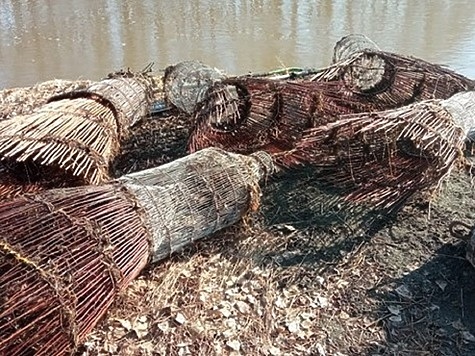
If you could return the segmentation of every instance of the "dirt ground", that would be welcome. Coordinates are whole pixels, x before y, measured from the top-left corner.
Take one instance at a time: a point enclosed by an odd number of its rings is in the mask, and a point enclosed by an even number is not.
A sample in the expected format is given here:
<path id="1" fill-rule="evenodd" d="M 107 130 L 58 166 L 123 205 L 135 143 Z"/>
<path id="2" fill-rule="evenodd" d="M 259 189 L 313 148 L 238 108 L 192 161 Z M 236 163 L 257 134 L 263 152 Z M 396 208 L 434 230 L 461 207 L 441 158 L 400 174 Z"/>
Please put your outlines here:
<path id="1" fill-rule="evenodd" d="M 310 171 L 303 170 L 281 176 L 267 182 L 263 186 L 260 212 L 248 217 L 239 225 L 220 232 L 149 268 L 122 294 L 106 317 L 86 341 L 78 355 L 383 355 L 475 355 L 475 269 L 465 259 L 465 243 L 449 235 L 449 226 L 452 220 L 475 224 L 475 201 L 470 176 L 463 171 L 454 172 L 431 203 L 417 197 L 394 218 L 363 211 L 356 213 L 343 208 L 318 186 Z M 147 120 L 136 128 L 132 139 L 124 144 L 124 152 L 115 165 L 117 175 L 167 162 L 186 154 L 187 118 L 171 116 Z M 376 215 L 378 223 L 368 224 Z"/>

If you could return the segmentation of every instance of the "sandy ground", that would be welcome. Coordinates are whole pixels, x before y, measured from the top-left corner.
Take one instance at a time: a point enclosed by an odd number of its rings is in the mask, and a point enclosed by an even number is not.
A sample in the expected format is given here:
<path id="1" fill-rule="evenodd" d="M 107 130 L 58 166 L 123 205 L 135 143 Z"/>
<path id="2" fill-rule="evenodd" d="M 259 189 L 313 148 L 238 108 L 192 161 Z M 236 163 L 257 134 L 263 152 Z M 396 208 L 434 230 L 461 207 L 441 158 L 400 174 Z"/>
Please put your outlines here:
<path id="1" fill-rule="evenodd" d="M 449 235 L 449 226 L 452 221 L 475 223 L 474 195 L 469 175 L 462 170 L 453 173 L 430 204 L 418 196 L 395 217 L 380 216 L 372 212 L 351 212 L 332 202 L 332 197 L 319 188 L 310 171 L 302 171 L 275 178 L 264 185 L 260 212 L 245 219 L 242 223 L 196 244 L 145 271 L 116 302 L 104 320 L 86 341 L 79 355 L 381 355 L 475 355 L 475 270 L 465 259 L 465 243 Z M 173 116 L 145 121 L 135 129 L 134 138 L 124 144 L 124 152 L 115 165 L 117 175 L 167 162 L 185 154 L 187 119 Z M 368 229 L 368 217 L 379 216 L 378 223 Z"/>

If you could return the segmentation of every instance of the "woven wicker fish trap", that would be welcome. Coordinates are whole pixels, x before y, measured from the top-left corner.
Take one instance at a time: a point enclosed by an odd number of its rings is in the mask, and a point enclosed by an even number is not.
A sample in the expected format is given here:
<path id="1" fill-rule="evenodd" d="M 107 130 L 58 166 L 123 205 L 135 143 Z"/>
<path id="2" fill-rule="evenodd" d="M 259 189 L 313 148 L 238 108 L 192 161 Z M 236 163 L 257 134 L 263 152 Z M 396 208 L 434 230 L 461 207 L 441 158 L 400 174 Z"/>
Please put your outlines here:
<path id="1" fill-rule="evenodd" d="M 130 127 L 147 115 L 149 106 L 152 100 L 153 82 L 150 77 L 144 74 L 135 74 L 124 72 L 93 84 L 84 90 L 78 90 L 55 96 L 31 114 L 0 122 L 0 154 L 3 171 L 8 173 L 0 176 L 0 191 L 5 192 L 2 198 L 13 195 L 19 186 L 12 186 L 10 181 L 21 180 L 25 186 L 35 185 L 47 187 L 55 187 L 57 182 L 63 181 L 66 186 L 76 181 L 82 184 L 97 184 L 110 179 L 110 163 L 119 151 L 121 139 L 127 136 Z M 39 177 L 40 182 L 34 180 Z"/>
<path id="2" fill-rule="evenodd" d="M 320 169 L 318 176 L 330 185 L 341 189 L 347 200 L 356 203 L 367 203 L 374 207 L 392 210 L 396 210 L 409 198 L 417 192 L 431 192 L 440 185 L 441 181 L 448 176 L 457 163 L 463 161 L 463 148 L 469 132 L 473 127 L 469 128 L 470 123 L 466 118 L 475 116 L 475 92 L 463 92 L 445 100 L 428 100 L 397 109 L 380 112 L 344 115 L 335 122 L 307 131 L 294 150 L 275 157 L 282 165 L 310 164 Z M 459 110 L 462 104 L 467 110 Z"/>
<path id="3" fill-rule="evenodd" d="M 241 79 L 226 79 L 214 85 L 207 93 L 205 98 L 197 107 L 194 127 L 190 135 L 189 148 L 191 152 L 210 146 L 219 147 L 225 149 L 231 148 L 235 152 L 247 153 L 255 151 L 256 147 L 265 145 L 269 142 L 270 130 L 275 127 L 278 119 L 278 81 L 253 78 L 243 78 Z"/>
<path id="4" fill-rule="evenodd" d="M 125 176 L 106 185 L 74 187 L 50 190 L 0 203 L 0 311 L 0 354 L 17 355 L 57 355 L 73 352 L 106 311 L 116 295 L 149 263 L 165 258 L 185 245 L 239 221 L 247 212 L 259 206 L 259 181 L 272 173 L 273 167 L 271 157 L 262 151 L 250 156 L 242 156 L 211 148 L 159 167 Z"/>
<path id="5" fill-rule="evenodd" d="M 191 60 L 181 62 L 175 65 L 167 67 L 163 78 L 164 86 L 164 91 L 167 101 L 180 110 L 188 114 L 192 113 L 196 104 L 201 101 L 207 89 L 216 82 L 225 78 L 224 74 L 220 71 L 205 64 L 199 61 Z"/>
<path id="6" fill-rule="evenodd" d="M 353 54 L 367 50 L 374 50 L 379 51 L 380 49 L 378 45 L 373 41 L 363 34 L 350 34 L 343 37 L 335 44 L 333 57 L 331 62 L 336 63 L 346 59 L 352 56 Z"/>
<path id="7" fill-rule="evenodd" d="M 460 91 L 471 90 L 475 87 L 474 81 L 445 67 L 421 59 L 375 49 L 365 49 L 353 53 L 337 62 L 325 70 L 315 75 L 312 80 L 323 81 L 341 81 L 345 89 L 343 95 L 351 97 L 369 97 L 373 100 L 377 100 L 387 107 L 398 107 L 418 101 L 432 99 L 445 99 Z M 335 47 L 335 57 L 343 50 L 339 47 L 339 42 Z M 356 40 L 351 37 L 347 40 L 351 43 Z"/>
<path id="8" fill-rule="evenodd" d="M 419 101 L 431 99 L 446 99 L 458 92 L 474 88 L 473 81 L 443 67 L 417 59 L 379 51 L 370 51 L 365 49 L 334 65 L 318 74 L 311 80 L 288 81 L 259 78 L 245 78 L 225 79 L 209 89 L 203 100 L 196 108 L 194 126 L 190 135 L 189 150 L 193 152 L 204 147 L 213 146 L 237 152 L 248 153 L 261 148 L 271 152 L 293 148 L 304 130 L 334 121 L 340 115 L 387 110 L 401 107 Z"/>
<path id="9" fill-rule="evenodd" d="M 43 105 L 53 96 L 66 92 L 85 89 L 91 85 L 91 81 L 85 80 L 70 81 L 68 80 L 49 80 L 51 81 L 42 82 L 30 87 L 21 87 L 4 89 L 0 91 L 0 121 L 12 118 L 19 115 L 25 115 L 29 114 L 42 105 Z"/>

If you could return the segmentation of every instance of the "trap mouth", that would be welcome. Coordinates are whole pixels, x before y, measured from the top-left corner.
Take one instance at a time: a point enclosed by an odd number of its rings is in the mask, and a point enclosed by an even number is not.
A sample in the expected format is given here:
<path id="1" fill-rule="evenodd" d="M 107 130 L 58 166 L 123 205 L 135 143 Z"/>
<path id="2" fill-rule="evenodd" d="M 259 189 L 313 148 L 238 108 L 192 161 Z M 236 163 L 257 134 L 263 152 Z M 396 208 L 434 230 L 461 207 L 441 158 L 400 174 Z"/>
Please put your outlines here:
<path id="1" fill-rule="evenodd" d="M 208 91 L 206 97 L 215 105 L 210 109 L 209 118 L 209 124 L 216 132 L 230 133 L 239 129 L 239 128 L 244 122 L 248 114 L 250 106 L 250 95 L 248 91 L 243 85 L 236 81 L 227 80 L 218 84 Z"/>
<path id="2" fill-rule="evenodd" d="M 346 67 L 343 73 L 343 79 L 347 88 L 351 91 L 363 95 L 372 95 L 384 92 L 391 87 L 396 70 L 393 64 L 386 60 L 379 54 L 376 52 L 365 51 L 353 60 L 351 64 Z"/>
<path id="3" fill-rule="evenodd" d="M 75 176 L 71 171 L 60 168 L 58 164 L 48 165 L 43 165 L 36 162 L 31 159 L 23 162 L 19 162 L 12 159 L 4 159 L 0 161 L 0 201 L 10 199 L 23 194 L 34 193 L 47 189 L 55 188 L 81 186 L 88 183 L 84 176 Z"/>

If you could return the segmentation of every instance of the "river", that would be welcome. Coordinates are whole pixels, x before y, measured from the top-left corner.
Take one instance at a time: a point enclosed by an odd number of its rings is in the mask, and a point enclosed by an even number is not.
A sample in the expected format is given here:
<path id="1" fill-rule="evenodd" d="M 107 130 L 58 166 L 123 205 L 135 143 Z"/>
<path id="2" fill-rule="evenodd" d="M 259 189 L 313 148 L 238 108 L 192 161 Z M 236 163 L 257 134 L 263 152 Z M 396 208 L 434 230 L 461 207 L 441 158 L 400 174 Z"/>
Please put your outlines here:
<path id="1" fill-rule="evenodd" d="M 197 59 L 233 74 L 267 70 L 285 66 L 320 67 L 329 63 L 333 46 L 340 37 L 353 32 L 364 33 L 378 43 L 382 49 L 411 55 L 446 65 L 470 77 L 475 77 L 475 3 L 471 0 L 318 0 L 314 1 L 284 0 L 217 1 L 207 0 L 136 0 L 79 0 L 75 1 L 55 0 L 0 0 L 0 87 L 24 86 L 54 78 L 69 79 L 99 79 L 111 71 L 124 67 L 139 69 L 154 61 L 156 70 L 185 59 Z"/>

